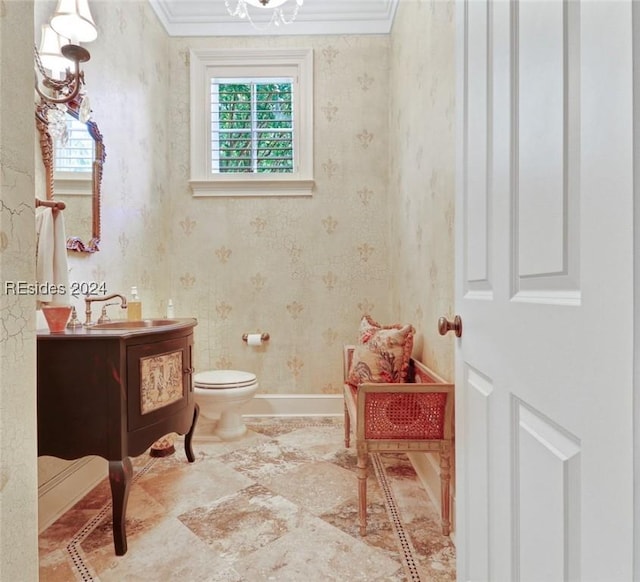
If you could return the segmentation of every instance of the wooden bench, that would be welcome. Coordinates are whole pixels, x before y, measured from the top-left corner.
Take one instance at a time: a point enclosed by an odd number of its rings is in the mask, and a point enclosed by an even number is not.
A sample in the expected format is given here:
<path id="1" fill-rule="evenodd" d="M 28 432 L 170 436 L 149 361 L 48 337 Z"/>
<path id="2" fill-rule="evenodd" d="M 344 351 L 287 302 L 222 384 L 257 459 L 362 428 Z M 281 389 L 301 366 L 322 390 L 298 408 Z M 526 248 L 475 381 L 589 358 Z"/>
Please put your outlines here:
<path id="1" fill-rule="evenodd" d="M 406 383 L 362 383 L 355 387 L 346 382 L 353 357 L 354 346 L 344 346 L 344 415 L 345 447 L 350 447 L 351 424 L 354 428 L 357 454 L 359 530 L 361 535 L 366 535 L 367 512 L 366 500 L 368 453 L 373 452 L 414 452 L 418 451 L 438 453 L 440 462 L 441 496 L 441 519 L 443 535 L 449 535 L 451 527 L 450 518 L 450 460 L 453 443 L 454 385 L 446 382 L 431 370 L 411 357 Z"/>

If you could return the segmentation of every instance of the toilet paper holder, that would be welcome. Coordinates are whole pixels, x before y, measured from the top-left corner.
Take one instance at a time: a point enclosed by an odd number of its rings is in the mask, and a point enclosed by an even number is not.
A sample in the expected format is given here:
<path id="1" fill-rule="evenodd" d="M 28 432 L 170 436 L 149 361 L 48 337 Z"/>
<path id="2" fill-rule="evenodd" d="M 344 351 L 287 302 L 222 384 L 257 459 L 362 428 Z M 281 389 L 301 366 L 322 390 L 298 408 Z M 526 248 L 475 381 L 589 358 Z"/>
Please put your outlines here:
<path id="1" fill-rule="evenodd" d="M 269 333 L 265 332 L 264 332 L 260 334 L 260 338 L 262 342 L 267 341 L 271 338 L 270 337 Z M 245 332 L 242 336 L 242 341 L 247 342 L 250 334 L 246 333 Z"/>

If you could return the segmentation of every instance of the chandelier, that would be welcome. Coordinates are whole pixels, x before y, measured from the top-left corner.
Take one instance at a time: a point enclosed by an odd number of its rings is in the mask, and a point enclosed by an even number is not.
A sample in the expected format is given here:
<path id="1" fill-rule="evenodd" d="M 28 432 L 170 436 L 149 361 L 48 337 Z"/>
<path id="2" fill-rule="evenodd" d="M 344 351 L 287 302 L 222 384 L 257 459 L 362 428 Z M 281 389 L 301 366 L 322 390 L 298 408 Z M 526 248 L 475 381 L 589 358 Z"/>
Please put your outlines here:
<path id="1" fill-rule="evenodd" d="M 97 39 L 97 30 L 89 9 L 88 0 L 58 0 L 57 7 L 49 23 L 42 26 L 40 49 L 34 46 L 36 71 L 35 89 L 42 99 L 51 104 L 59 104 L 68 103 L 77 99 L 84 84 L 84 76 L 79 64 L 90 60 L 90 54 L 88 50 L 80 46 L 80 42 L 89 42 Z"/>
<path id="2" fill-rule="evenodd" d="M 230 15 L 238 18 L 248 20 L 257 30 L 266 30 L 270 25 L 291 24 L 296 18 L 299 10 L 305 0 L 295 0 L 295 5 L 290 11 L 286 12 L 283 6 L 290 0 L 235 0 L 235 8 L 231 4 L 231 0 L 225 0 L 225 4 Z M 264 10 L 272 10 L 271 17 L 265 25 L 261 26 L 256 23 L 252 17 L 250 6 Z"/>

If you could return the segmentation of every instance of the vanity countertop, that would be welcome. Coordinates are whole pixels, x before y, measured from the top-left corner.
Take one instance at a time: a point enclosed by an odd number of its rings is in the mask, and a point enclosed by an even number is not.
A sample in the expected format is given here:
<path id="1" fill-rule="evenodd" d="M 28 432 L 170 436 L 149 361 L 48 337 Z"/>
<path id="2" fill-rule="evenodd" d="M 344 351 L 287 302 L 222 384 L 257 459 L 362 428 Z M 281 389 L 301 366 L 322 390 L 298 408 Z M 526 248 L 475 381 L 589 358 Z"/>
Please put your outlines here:
<path id="1" fill-rule="evenodd" d="M 38 339 L 57 340 L 64 340 L 84 338 L 88 340 L 92 340 L 110 338 L 122 338 L 154 334 L 158 334 L 166 332 L 179 330 L 196 326 L 198 321 L 194 318 L 171 318 L 171 323 L 165 323 L 161 325 L 150 325 L 131 328 L 110 327 L 103 328 L 92 326 L 87 328 L 83 326 L 71 329 L 67 328 L 62 332 L 51 332 L 46 328 L 36 330 Z M 111 320 L 110 324 L 118 325 L 118 323 L 127 324 L 127 320 Z"/>

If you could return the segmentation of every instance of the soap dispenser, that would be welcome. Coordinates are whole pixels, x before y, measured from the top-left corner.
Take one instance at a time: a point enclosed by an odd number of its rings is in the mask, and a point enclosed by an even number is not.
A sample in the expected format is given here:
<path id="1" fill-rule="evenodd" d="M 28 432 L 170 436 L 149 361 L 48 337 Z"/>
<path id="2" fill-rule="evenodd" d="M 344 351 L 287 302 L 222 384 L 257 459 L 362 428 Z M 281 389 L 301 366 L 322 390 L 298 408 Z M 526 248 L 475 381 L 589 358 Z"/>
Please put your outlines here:
<path id="1" fill-rule="evenodd" d="M 140 320 L 142 319 L 142 304 L 140 299 L 138 295 L 137 287 L 132 285 L 131 290 L 130 298 L 127 303 L 127 319 L 131 321 Z"/>

